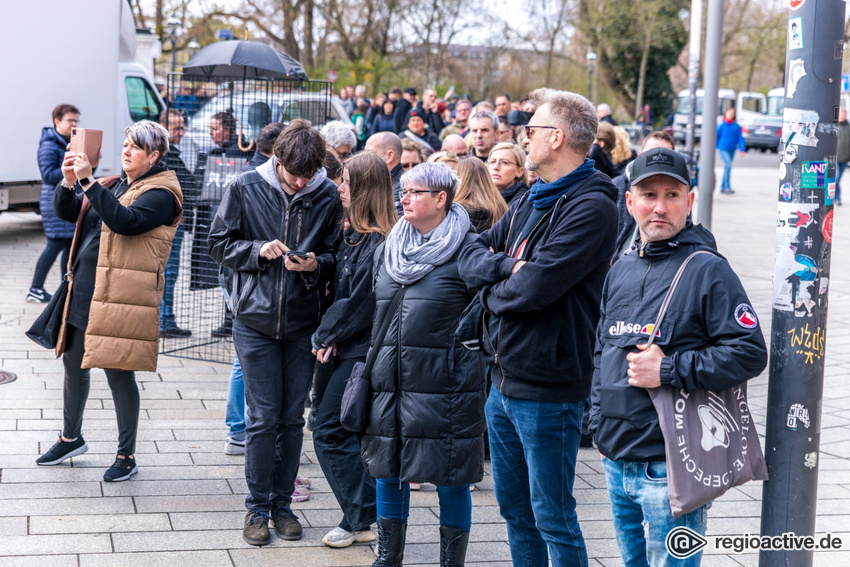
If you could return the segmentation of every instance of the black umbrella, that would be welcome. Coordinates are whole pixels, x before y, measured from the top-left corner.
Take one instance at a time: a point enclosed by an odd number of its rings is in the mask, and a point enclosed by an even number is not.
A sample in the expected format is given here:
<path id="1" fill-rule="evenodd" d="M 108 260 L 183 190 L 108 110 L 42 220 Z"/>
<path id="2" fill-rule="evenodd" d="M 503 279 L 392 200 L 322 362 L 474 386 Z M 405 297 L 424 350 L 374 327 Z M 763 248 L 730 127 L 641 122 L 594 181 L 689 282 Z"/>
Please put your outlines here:
<path id="1" fill-rule="evenodd" d="M 257 42 L 244 40 L 242 41 L 223 41 L 212 44 L 199 51 L 183 68 L 183 77 L 210 80 L 243 79 L 274 79 L 309 80 L 303 66 L 297 61 L 288 55 L 267 45 Z"/>

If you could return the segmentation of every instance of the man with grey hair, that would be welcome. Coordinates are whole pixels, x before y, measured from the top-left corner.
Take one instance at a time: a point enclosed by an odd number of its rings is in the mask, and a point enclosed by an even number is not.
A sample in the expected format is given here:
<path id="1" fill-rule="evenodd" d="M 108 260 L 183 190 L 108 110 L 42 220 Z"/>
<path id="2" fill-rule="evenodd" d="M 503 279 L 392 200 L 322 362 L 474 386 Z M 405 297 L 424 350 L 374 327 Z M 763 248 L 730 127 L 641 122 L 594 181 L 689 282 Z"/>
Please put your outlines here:
<path id="1" fill-rule="evenodd" d="M 496 499 L 508 527 L 509 542 L 515 566 L 546 567 L 551 556 L 553 566 L 587 565 L 587 554 L 572 495 L 583 410 L 590 391 L 593 368 L 592 356 L 602 288 L 617 237 L 617 191 L 607 176 L 596 171 L 586 156 L 596 136 L 598 121 L 594 106 L 579 94 L 542 88 L 530 93 L 537 109 L 526 127 L 527 168 L 540 176 L 526 198 L 513 200 L 506 215 L 460 252 L 459 273 L 470 288 L 477 289 L 486 314 L 483 345 L 488 357 L 492 384 L 486 409 Z"/>
<path id="2" fill-rule="evenodd" d="M 325 140 L 327 149 L 333 153 L 342 163 L 350 156 L 357 142 L 354 132 L 349 126 L 340 121 L 331 121 L 321 128 L 321 133 Z"/>
<path id="3" fill-rule="evenodd" d="M 403 147 L 401 139 L 395 134 L 391 132 L 381 132 L 371 136 L 366 142 L 364 149 L 365 151 L 374 152 L 384 159 L 390 172 L 392 178 L 394 201 L 399 217 L 403 217 L 403 208 L 401 204 L 401 185 L 400 180 L 404 171 L 401 164 L 401 158 L 403 151 Z"/>
<path id="4" fill-rule="evenodd" d="M 486 162 L 490 152 L 497 142 L 497 134 L 499 127 L 499 118 L 494 112 L 487 110 L 480 110 L 473 115 L 470 119 L 470 133 L 473 138 L 474 156 Z"/>
<path id="5" fill-rule="evenodd" d="M 606 103 L 602 103 L 597 106 L 597 113 L 599 122 L 606 122 L 613 126 L 618 126 L 618 122 L 612 117 L 612 110 L 610 106 Z"/>

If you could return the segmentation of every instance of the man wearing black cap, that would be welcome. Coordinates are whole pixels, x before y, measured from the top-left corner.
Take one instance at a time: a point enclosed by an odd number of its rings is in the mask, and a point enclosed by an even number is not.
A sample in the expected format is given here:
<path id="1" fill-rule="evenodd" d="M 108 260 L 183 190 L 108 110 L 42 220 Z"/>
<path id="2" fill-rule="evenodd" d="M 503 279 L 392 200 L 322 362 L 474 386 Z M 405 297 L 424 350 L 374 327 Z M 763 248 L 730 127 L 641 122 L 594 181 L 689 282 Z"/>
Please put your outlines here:
<path id="1" fill-rule="evenodd" d="M 406 120 L 409 112 L 416 104 L 417 100 L 417 91 L 412 87 L 404 90 L 402 97 L 396 104 L 393 116 L 394 121 L 395 131 L 398 135 L 405 130 L 407 124 Z"/>
<path id="2" fill-rule="evenodd" d="M 726 260 L 717 254 L 714 237 L 707 229 L 687 219 L 695 198 L 689 187 L 689 172 L 682 156 L 668 148 L 656 148 L 638 155 L 633 168 L 631 185 L 625 201 L 640 231 L 640 244 L 613 265 L 605 280 L 597 328 L 592 389 L 590 428 L 603 459 L 618 545 L 625 565 L 661 565 L 671 561 L 664 546 L 667 535 L 674 527 L 683 526 L 705 535 L 707 505 L 674 519 L 668 495 L 665 447 L 657 413 L 646 389 L 667 385 L 689 392 L 698 389 L 722 392 L 759 374 L 766 366 L 767 352 L 758 320 L 741 283 Z M 695 256 L 684 271 L 662 327 L 653 329 L 657 313 L 679 267 L 689 255 L 701 249 L 712 253 Z M 688 558 L 688 566 L 699 565 L 700 554 Z M 654 344 L 647 349 L 649 335 L 655 334 Z"/>

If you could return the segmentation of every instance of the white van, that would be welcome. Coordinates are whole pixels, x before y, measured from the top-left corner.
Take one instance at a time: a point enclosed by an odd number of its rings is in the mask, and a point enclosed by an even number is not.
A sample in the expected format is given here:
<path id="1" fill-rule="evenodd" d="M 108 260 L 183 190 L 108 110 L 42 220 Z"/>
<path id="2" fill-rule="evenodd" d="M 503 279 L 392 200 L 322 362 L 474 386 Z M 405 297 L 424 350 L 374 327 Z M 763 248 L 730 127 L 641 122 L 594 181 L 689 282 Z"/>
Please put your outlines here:
<path id="1" fill-rule="evenodd" d="M 136 28 L 129 4 L 126 0 L 86 0 L 70 3 L 65 0 L 40 0 L 36 2 L 11 2 L 4 5 L 5 32 L 0 35 L 0 50 L 4 53 L 3 74 L 5 82 L 0 92 L 0 107 L 7 110 L 4 117 L 5 136 L 0 137 L 0 210 L 38 210 L 41 181 L 37 160 L 37 152 L 42 128 L 53 126 L 51 112 L 58 104 L 67 103 L 78 107 L 81 113 L 79 127 L 103 130 L 102 156 L 96 175 L 118 174 L 121 170 L 120 156 L 124 127 L 142 119 L 156 120 L 165 105 L 146 70 L 136 62 Z"/>
<path id="2" fill-rule="evenodd" d="M 678 143 L 685 143 L 689 111 L 689 88 L 679 92 L 678 101 L 673 123 L 674 133 L 674 140 Z M 730 89 L 719 89 L 718 94 L 719 101 L 718 110 L 718 114 L 715 121 L 715 127 L 719 124 L 726 109 L 735 105 L 736 100 L 734 91 Z M 695 141 L 698 142 L 701 136 L 704 89 L 698 89 L 696 93 Z"/>

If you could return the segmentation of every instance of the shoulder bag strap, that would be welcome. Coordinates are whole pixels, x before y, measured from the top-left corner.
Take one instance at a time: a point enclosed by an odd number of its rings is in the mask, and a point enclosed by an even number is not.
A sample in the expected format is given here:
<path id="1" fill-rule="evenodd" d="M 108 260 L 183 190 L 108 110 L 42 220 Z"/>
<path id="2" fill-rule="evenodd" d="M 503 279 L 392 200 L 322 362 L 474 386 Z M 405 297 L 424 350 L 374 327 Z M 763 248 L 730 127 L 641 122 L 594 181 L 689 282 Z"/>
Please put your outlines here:
<path id="1" fill-rule="evenodd" d="M 378 332 L 374 337 L 373 342 L 374 346 L 371 348 L 367 357 L 363 373 L 364 377 L 370 373 L 375 362 L 382 343 L 388 331 L 389 325 L 395 313 L 398 309 L 401 303 L 402 298 L 406 292 L 407 286 L 402 285 L 395 295 L 390 305 L 385 313 L 381 326 Z"/>
<path id="2" fill-rule="evenodd" d="M 683 273 L 690 260 L 696 256 L 702 254 L 717 255 L 712 252 L 705 250 L 699 250 L 689 255 L 680 266 L 671 283 L 670 287 L 663 300 L 651 334 L 647 343 L 647 349 L 651 346 L 660 329 L 661 324 Z"/>

